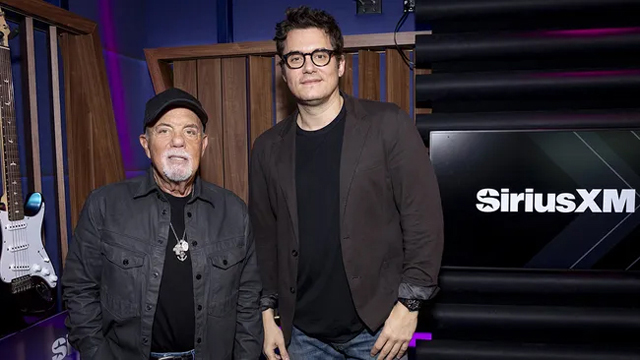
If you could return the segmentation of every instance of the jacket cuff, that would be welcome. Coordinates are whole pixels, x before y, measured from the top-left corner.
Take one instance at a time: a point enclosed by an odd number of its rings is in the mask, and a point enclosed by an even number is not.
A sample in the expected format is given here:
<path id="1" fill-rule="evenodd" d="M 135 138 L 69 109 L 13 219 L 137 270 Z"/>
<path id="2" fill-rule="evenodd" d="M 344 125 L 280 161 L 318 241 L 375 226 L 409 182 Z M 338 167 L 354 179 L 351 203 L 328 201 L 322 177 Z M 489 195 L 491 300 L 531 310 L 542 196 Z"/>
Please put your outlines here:
<path id="1" fill-rule="evenodd" d="M 261 312 L 266 310 L 269 309 L 275 309 L 277 306 L 278 294 L 271 294 L 269 295 L 265 295 L 261 297 L 260 302 L 260 308 Z"/>
<path id="2" fill-rule="evenodd" d="M 435 285 L 429 286 L 420 286 L 414 285 L 407 283 L 401 283 L 399 287 L 398 296 L 400 298 L 412 299 L 421 300 L 429 300 L 433 298 L 439 291 L 439 287 Z"/>

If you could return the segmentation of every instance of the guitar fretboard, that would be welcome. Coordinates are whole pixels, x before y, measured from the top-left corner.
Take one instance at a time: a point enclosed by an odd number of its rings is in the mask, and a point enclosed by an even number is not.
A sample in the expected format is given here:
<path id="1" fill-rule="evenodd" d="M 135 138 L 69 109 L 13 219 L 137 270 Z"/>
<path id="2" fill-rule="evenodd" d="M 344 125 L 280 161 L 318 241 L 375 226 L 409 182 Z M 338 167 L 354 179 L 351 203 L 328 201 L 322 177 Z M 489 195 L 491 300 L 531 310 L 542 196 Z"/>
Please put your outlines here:
<path id="1" fill-rule="evenodd" d="M 10 50 L 8 48 L 0 47 L 0 117 L 2 121 L 2 127 L 3 141 L 5 185 L 4 190 L 7 196 L 7 209 L 9 220 L 13 221 L 22 220 L 24 216 L 22 203 L 23 199 L 21 181 L 21 174 L 20 170 L 18 141 L 15 112 L 13 79 L 12 79 Z"/>

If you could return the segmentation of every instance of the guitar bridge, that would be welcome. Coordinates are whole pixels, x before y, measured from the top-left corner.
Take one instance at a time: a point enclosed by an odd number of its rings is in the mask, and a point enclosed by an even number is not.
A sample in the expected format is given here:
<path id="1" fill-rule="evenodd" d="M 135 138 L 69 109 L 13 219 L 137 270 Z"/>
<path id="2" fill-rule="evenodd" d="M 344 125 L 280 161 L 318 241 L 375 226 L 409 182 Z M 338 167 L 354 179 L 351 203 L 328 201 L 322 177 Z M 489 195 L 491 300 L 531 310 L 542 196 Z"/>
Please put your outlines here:
<path id="1" fill-rule="evenodd" d="M 33 285 L 33 284 L 29 275 L 25 275 L 14 279 L 11 282 L 11 290 L 12 294 L 17 294 L 32 289 Z"/>

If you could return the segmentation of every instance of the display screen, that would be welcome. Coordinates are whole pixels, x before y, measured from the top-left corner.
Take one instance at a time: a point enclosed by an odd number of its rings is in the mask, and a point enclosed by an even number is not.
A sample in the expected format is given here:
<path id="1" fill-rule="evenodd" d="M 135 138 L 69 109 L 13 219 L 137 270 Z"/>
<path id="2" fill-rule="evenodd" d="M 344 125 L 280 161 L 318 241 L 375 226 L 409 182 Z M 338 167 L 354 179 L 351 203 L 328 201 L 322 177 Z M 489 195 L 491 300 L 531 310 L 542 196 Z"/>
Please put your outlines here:
<path id="1" fill-rule="evenodd" d="M 442 131 L 430 133 L 430 153 L 441 191 L 445 225 L 445 246 L 443 265 L 453 266 L 572 269 L 640 270 L 640 131 Z"/>

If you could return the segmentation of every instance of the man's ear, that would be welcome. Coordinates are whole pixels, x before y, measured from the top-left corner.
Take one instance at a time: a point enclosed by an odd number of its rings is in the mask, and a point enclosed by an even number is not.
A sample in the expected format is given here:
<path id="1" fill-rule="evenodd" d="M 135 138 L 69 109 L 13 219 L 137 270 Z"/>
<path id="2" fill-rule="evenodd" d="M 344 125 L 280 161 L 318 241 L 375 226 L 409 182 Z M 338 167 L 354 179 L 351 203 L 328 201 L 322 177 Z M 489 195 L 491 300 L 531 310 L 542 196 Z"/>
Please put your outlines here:
<path id="1" fill-rule="evenodd" d="M 144 150 L 148 158 L 150 158 L 149 141 L 146 134 L 141 134 L 139 137 L 139 139 L 140 143 Z"/>

